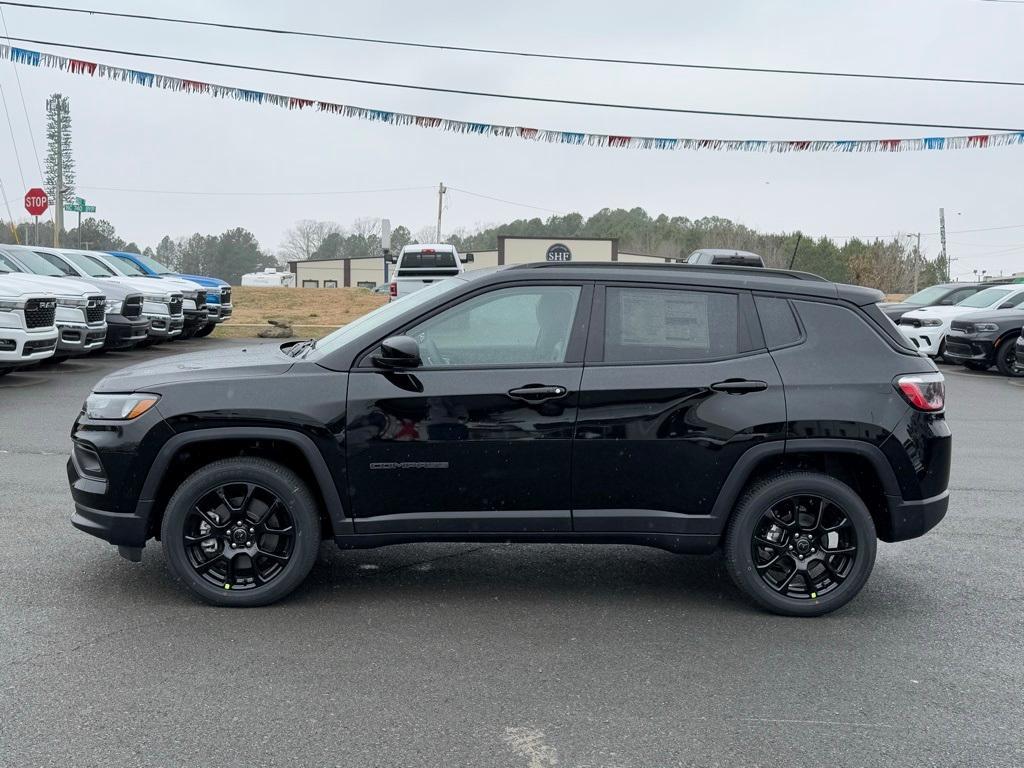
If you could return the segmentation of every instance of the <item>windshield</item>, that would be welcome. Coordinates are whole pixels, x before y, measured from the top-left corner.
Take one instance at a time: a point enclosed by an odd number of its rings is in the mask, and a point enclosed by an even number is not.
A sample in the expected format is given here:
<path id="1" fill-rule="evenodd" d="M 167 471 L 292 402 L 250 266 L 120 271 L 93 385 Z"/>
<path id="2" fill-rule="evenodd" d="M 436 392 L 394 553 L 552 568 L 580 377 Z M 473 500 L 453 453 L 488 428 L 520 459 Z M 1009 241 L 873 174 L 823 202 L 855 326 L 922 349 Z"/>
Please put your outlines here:
<path id="1" fill-rule="evenodd" d="M 317 342 L 315 352 L 317 357 L 330 353 L 351 341 L 413 308 L 426 304 L 445 295 L 463 285 L 464 281 L 460 279 L 445 279 L 432 284 L 425 288 L 409 294 L 382 306 L 340 328 Z"/>
<path id="2" fill-rule="evenodd" d="M 65 253 L 65 258 L 77 266 L 90 277 L 102 278 L 109 277 L 115 277 L 116 273 L 107 266 L 95 258 L 85 254 L 73 253 Z"/>
<path id="3" fill-rule="evenodd" d="M 22 271 L 18 264 L 14 262 L 11 258 L 0 252 L 0 273 L 22 272 Z"/>
<path id="4" fill-rule="evenodd" d="M 959 302 L 956 306 L 965 307 L 983 308 L 988 307 L 1009 295 L 1013 291 L 1010 289 L 1005 289 L 990 288 L 981 291 Z"/>
<path id="5" fill-rule="evenodd" d="M 923 306 L 927 306 L 935 304 L 939 302 L 949 290 L 949 288 L 940 286 L 931 286 L 915 293 L 902 300 L 902 303 Z"/>
<path id="6" fill-rule="evenodd" d="M 159 275 L 172 275 L 177 274 L 161 263 L 145 255 L 135 254 L 134 256 L 135 260 L 142 263 L 153 272 Z M 125 257 L 117 257 L 122 259 L 129 260 Z"/>
<path id="7" fill-rule="evenodd" d="M 65 266 L 63 270 L 36 252 L 30 251 L 19 251 L 17 256 L 21 264 L 31 273 L 38 275 L 54 277 L 63 277 L 68 275 L 69 268 Z"/>
<path id="8" fill-rule="evenodd" d="M 148 277 L 147 273 L 142 270 L 130 259 L 120 256 L 110 254 L 109 257 L 117 268 L 124 274 L 130 276 L 135 276 Z"/>

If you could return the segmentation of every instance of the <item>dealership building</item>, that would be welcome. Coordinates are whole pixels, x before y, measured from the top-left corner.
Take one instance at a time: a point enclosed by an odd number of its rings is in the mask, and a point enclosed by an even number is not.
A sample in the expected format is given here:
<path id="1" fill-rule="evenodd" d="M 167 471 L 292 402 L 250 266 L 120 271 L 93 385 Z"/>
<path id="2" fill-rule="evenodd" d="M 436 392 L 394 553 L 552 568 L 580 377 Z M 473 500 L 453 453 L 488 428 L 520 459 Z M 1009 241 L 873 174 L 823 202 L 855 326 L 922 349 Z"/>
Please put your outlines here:
<path id="1" fill-rule="evenodd" d="M 550 261 L 620 262 L 669 263 L 671 259 L 620 251 L 618 238 L 568 238 L 499 236 L 497 250 L 473 251 L 474 260 L 466 265 L 467 270 L 506 265 Z M 392 266 L 381 257 L 289 261 L 289 270 L 296 275 L 296 286 L 305 288 L 376 287 L 387 282 Z"/>

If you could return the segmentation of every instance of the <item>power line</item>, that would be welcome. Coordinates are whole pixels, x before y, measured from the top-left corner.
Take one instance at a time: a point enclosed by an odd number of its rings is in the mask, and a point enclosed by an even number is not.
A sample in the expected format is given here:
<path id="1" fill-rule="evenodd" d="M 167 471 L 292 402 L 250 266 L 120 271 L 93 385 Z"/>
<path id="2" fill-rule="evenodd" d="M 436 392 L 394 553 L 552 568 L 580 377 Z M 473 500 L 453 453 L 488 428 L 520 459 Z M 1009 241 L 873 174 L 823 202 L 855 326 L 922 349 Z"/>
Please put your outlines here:
<path id="1" fill-rule="evenodd" d="M 34 139 L 34 134 L 20 77 L 16 64 L 12 60 L 12 65 L 22 104 L 33 152 L 41 182 L 45 180 L 41 165 L 40 158 Z M 3 25 L 5 39 L 10 40 L 9 32 L 2 6 L 0 6 L 0 21 Z"/>
<path id="2" fill-rule="evenodd" d="M 412 191 L 420 191 L 435 188 L 431 186 L 405 187 L 351 190 L 327 191 L 301 191 L 289 190 L 273 191 L 245 190 L 232 191 L 190 190 L 176 190 L 91 186 L 79 185 L 79 189 L 112 192 L 191 196 L 326 196 L 381 193 Z"/>
<path id="3" fill-rule="evenodd" d="M 15 156 L 19 172 L 23 187 L 27 188 L 20 158 L 20 154 L 18 150 L 12 123 L 4 91 L 2 85 L 0 85 L 0 103 L 2 103 L 12 142 L 12 150 Z"/>
<path id="4" fill-rule="evenodd" d="M 410 90 L 510 100 L 637 111 L 760 119 L 840 124 L 888 126 L 995 132 L 1019 132 L 1021 128 L 846 118 L 817 117 L 813 116 L 736 112 L 602 102 L 470 90 L 365 79 L 214 61 L 33 39 L 11 37 L 19 42 L 136 57 L 273 74 Z"/>
<path id="5" fill-rule="evenodd" d="M 665 61 L 575 55 L 463 46 L 343 35 L 302 30 L 276 28 L 150 15 L 77 8 L 0 0 L 0 5 L 31 9 L 73 13 L 242 31 L 380 45 L 454 52 L 564 61 L 699 70 L 825 77 L 1004 86 L 1024 86 L 1024 82 L 965 78 L 894 75 L 871 73 L 697 64 Z"/>
<path id="6" fill-rule="evenodd" d="M 467 190 L 451 186 L 447 186 L 448 190 L 460 192 L 472 196 L 517 206 L 539 210 L 560 215 L 564 212 L 540 206 L 513 201 Z"/>

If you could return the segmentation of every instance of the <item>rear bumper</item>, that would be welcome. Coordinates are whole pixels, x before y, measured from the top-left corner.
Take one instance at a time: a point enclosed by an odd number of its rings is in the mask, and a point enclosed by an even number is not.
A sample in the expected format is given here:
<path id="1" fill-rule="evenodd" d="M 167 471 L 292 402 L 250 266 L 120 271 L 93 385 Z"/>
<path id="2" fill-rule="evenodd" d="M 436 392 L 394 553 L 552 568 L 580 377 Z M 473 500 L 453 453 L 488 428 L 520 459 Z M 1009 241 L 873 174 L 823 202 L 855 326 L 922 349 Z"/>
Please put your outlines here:
<path id="1" fill-rule="evenodd" d="M 126 318 L 120 315 L 107 315 L 107 335 L 105 347 L 109 349 L 120 349 L 129 348 L 146 339 L 150 326 L 150 320 L 144 317 L 134 318 Z"/>
<path id="2" fill-rule="evenodd" d="M 935 527 L 946 515 L 949 502 L 949 490 L 928 499 L 908 501 L 898 496 L 889 496 L 890 528 L 883 540 L 891 542 L 901 541 L 918 537 Z"/>

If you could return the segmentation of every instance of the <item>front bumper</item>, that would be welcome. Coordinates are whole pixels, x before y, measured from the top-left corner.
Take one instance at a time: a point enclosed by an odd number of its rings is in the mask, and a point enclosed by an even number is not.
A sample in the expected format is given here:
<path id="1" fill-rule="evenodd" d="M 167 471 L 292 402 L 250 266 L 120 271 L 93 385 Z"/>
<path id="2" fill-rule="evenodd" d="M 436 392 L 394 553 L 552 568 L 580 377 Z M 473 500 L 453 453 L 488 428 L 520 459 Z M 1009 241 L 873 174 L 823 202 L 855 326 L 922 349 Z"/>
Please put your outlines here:
<path id="1" fill-rule="evenodd" d="M 93 324 L 57 322 L 58 340 L 56 348 L 57 354 L 74 356 L 83 355 L 93 350 L 101 348 L 104 344 L 107 332 L 106 322 Z"/>
<path id="2" fill-rule="evenodd" d="M 931 327 L 923 326 L 919 328 L 900 324 L 899 328 L 903 334 L 920 352 L 933 357 L 938 355 L 945 336 L 945 331 L 941 326 Z"/>
<path id="3" fill-rule="evenodd" d="M 229 320 L 233 312 L 233 305 L 229 304 L 225 305 L 221 304 L 207 304 L 208 317 L 208 321 L 215 324 Z"/>
<path id="4" fill-rule="evenodd" d="M 176 337 L 181 334 L 184 327 L 184 315 L 172 316 L 165 315 L 144 315 L 144 317 L 150 321 L 150 327 L 147 335 L 154 338 L 163 339 Z"/>
<path id="5" fill-rule="evenodd" d="M 126 318 L 121 315 L 107 315 L 107 328 L 106 349 L 123 349 L 130 348 L 145 340 L 148 334 L 150 326 L 150 320 L 144 317 L 132 318 Z"/>
<path id="6" fill-rule="evenodd" d="M 186 309 L 183 311 L 185 328 L 198 330 L 206 325 L 208 321 L 208 310 L 204 308 L 200 310 L 192 310 Z"/>
<path id="7" fill-rule="evenodd" d="M 42 330 L 32 330 L 0 328 L 0 359 L 0 368 L 18 368 L 53 356 L 56 347 L 58 333 L 55 327 Z"/>
<path id="8" fill-rule="evenodd" d="M 994 363 L 995 353 L 992 339 L 975 339 L 965 335 L 950 332 L 946 338 L 946 344 L 944 355 L 947 360 L 955 363 L 978 362 L 990 365 Z"/>

